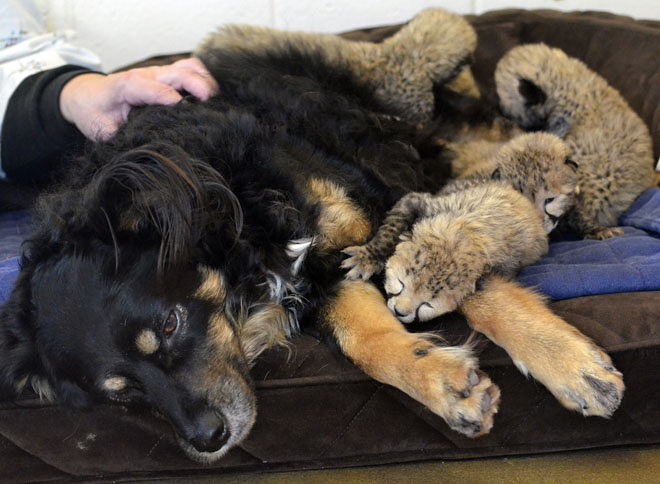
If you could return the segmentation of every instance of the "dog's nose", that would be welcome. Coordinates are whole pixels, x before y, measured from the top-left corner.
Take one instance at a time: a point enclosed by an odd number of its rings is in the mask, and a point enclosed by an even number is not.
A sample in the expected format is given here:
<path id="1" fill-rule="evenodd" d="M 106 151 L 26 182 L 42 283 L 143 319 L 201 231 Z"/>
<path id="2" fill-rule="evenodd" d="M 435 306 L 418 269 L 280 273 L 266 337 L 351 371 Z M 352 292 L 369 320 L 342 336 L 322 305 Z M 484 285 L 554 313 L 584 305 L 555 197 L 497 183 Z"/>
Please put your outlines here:
<path id="1" fill-rule="evenodd" d="M 214 452 L 220 450 L 227 441 L 229 437 L 229 433 L 223 418 L 215 412 L 208 410 L 203 413 L 198 420 L 194 435 L 189 441 L 198 452 Z"/>

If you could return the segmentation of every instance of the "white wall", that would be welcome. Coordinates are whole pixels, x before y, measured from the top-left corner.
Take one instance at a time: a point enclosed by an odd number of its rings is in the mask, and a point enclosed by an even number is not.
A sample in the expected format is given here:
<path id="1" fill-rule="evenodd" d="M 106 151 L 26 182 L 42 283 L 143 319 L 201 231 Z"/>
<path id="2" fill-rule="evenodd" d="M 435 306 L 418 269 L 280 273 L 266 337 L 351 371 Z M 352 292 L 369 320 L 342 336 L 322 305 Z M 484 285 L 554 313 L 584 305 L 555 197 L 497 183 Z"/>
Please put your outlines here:
<path id="1" fill-rule="evenodd" d="M 102 58 L 105 70 L 111 70 L 156 54 L 172 53 L 191 50 L 208 31 L 223 23 L 249 23 L 285 29 L 324 32 L 337 32 L 356 28 L 401 22 L 410 18 L 421 9 L 430 6 L 444 7 L 458 13 L 478 13 L 501 8 L 550 8 L 560 10 L 605 10 L 638 18 L 660 19 L 660 0 L 343 0 L 189 0 L 38 0 L 51 29 L 73 28 L 78 34 L 77 43 L 96 52 Z"/>

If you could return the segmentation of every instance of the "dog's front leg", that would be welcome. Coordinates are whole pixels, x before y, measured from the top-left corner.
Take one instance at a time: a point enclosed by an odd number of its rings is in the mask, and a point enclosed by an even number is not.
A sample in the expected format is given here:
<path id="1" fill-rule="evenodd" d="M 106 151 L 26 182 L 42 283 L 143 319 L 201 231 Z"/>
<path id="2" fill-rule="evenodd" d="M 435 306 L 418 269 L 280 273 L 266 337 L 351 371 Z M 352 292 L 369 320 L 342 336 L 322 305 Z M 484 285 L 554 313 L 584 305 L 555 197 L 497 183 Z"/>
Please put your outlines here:
<path id="1" fill-rule="evenodd" d="M 613 365 L 609 356 L 593 342 L 575 328 L 551 312 L 539 295 L 512 282 L 493 276 L 485 282 L 481 290 L 465 299 L 460 308 L 472 327 L 506 350 L 518 368 L 525 374 L 530 374 L 546 386 L 555 397 L 566 407 L 588 415 L 609 416 L 619 407 L 624 389 L 622 376 Z"/>
<path id="2" fill-rule="evenodd" d="M 395 386 L 426 406 L 445 420 L 452 429 L 472 437 L 487 433 L 493 425 L 493 415 L 497 412 L 500 392 L 485 374 L 478 369 L 477 361 L 468 347 L 445 347 L 435 345 L 428 336 L 409 333 L 387 308 L 385 300 L 376 287 L 369 283 L 358 280 L 344 282 L 335 297 L 325 310 L 324 322 L 329 325 L 342 350 L 353 362 L 370 376 L 378 381 Z"/>

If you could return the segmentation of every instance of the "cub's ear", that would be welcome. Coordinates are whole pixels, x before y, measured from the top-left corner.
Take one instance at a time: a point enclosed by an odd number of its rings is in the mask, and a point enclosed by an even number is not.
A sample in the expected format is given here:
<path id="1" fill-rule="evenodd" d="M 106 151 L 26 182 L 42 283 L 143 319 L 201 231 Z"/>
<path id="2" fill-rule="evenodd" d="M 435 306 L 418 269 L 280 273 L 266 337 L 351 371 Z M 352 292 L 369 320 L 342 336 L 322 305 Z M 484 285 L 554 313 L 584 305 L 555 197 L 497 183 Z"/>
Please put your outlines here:
<path id="1" fill-rule="evenodd" d="M 574 172 L 578 172 L 577 171 L 579 167 L 578 163 L 573 160 L 569 158 L 568 157 L 565 161 L 565 164 L 569 166 Z"/>
<path id="2" fill-rule="evenodd" d="M 518 91 L 525 101 L 525 106 L 530 107 L 539 105 L 543 104 L 547 100 L 547 96 L 541 88 L 530 80 L 523 78 L 522 77 L 519 81 Z"/>

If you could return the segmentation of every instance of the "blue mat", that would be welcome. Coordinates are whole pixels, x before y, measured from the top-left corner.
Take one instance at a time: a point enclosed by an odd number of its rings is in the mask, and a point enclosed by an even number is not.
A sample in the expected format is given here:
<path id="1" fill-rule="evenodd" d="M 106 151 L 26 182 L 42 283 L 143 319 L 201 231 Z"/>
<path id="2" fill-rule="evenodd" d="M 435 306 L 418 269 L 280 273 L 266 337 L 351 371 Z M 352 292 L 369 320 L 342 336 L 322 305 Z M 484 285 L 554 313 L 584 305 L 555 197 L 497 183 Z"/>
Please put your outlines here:
<path id="1" fill-rule="evenodd" d="M 557 300 L 589 295 L 650 290 L 660 290 L 660 189 L 652 188 L 644 192 L 620 218 L 620 225 L 624 231 L 624 235 L 603 241 L 581 240 L 565 240 L 551 243 L 549 253 L 532 266 L 525 268 L 519 275 L 518 280 L 526 286 L 534 287 L 551 298 Z"/>
<path id="2" fill-rule="evenodd" d="M 10 293 L 19 270 L 18 266 L 21 250 L 21 243 L 29 234 L 31 229 L 30 222 L 30 215 L 26 212 L 9 212 L 0 214 L 0 302 L 6 300 Z"/>
<path id="3" fill-rule="evenodd" d="M 519 274 L 519 281 L 526 286 L 534 287 L 551 298 L 557 300 L 589 295 L 649 290 L 660 290 L 660 189 L 653 188 L 644 192 L 619 221 L 625 233 L 621 236 L 604 241 L 578 240 L 564 240 L 551 243 L 549 253 L 534 265 L 526 268 Z M 25 212 L 0 214 L 0 302 L 8 297 L 18 273 L 18 266 L 21 242 L 30 232 L 30 216 Z"/>

